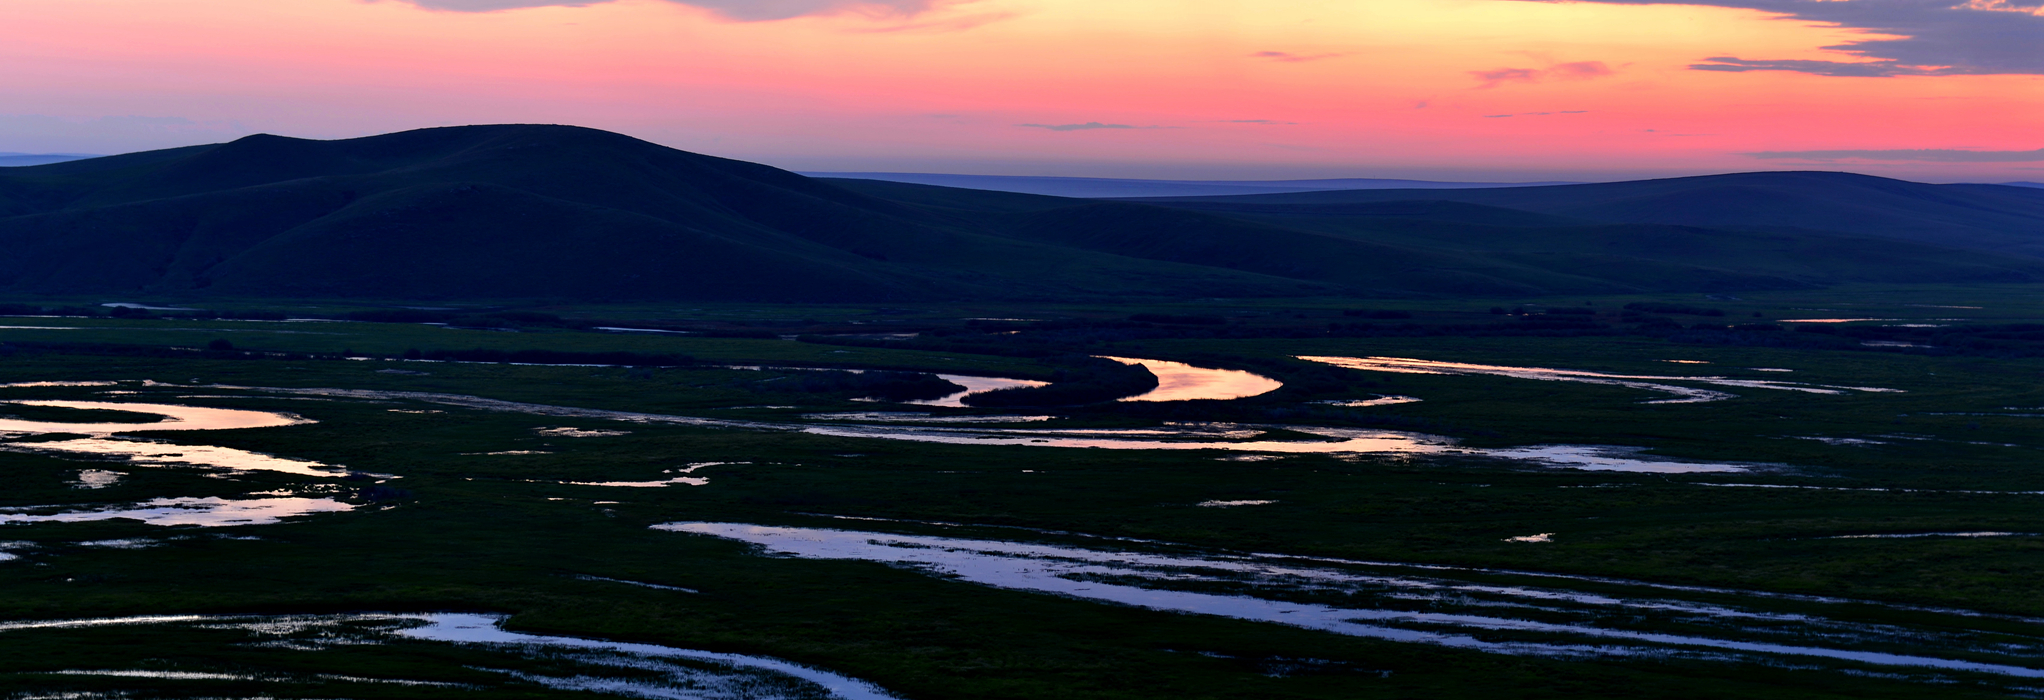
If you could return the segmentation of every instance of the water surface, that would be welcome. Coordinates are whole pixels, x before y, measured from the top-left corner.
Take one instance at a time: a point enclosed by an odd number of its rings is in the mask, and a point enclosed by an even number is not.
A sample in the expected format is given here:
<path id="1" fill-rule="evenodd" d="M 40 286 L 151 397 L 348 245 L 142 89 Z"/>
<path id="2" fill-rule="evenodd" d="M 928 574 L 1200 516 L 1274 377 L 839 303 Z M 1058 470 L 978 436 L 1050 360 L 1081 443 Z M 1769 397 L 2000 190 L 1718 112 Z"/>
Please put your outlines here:
<path id="1" fill-rule="evenodd" d="M 338 645 L 355 646 L 398 643 L 455 645 L 499 653 L 490 665 L 470 668 L 566 692 L 676 700 L 897 700 L 895 696 L 870 683 L 825 670 L 770 657 L 703 651 L 659 645 L 510 632 L 501 628 L 507 616 L 469 613 L 363 613 L 332 615 L 168 615 L 15 622 L 0 622 L 0 634 L 55 634 L 67 630 L 116 627 L 183 627 L 213 635 L 236 630 L 248 636 L 243 663 L 232 672 L 138 668 L 67 669 L 49 675 L 128 677 L 160 680 L 173 689 L 177 680 L 230 680 L 271 684 L 359 684 L 454 688 L 471 691 L 518 690 L 516 685 L 456 683 L 400 678 L 372 678 L 312 672 L 301 658 L 281 658 L 288 672 L 248 670 L 264 661 L 262 648 L 278 649 L 275 654 L 292 657 Z M 546 673 L 502 667 L 532 663 Z M 389 689 L 376 689 L 377 697 L 392 696 Z"/>
<path id="2" fill-rule="evenodd" d="M 566 418 L 602 419 L 625 422 L 773 432 L 784 431 L 841 437 L 968 445 L 1015 446 L 1133 450 L 1214 450 L 1251 453 L 1304 454 L 1421 454 L 1493 457 L 1539 466 L 1652 472 L 1747 471 L 1763 464 L 1695 462 L 1644 456 L 1639 448 L 1599 446 L 1550 445 L 1498 450 L 1460 447 L 1452 438 L 1396 431 L 1308 426 L 1169 423 L 1152 429 L 1035 429 L 890 423 L 804 424 L 693 417 L 524 403 L 464 395 L 426 392 L 319 388 L 310 389 L 216 385 L 208 388 L 369 400 L 410 400 L 482 410 Z M 1261 438 L 1275 430 L 1306 435 L 1307 439 Z M 527 451 L 492 454 L 523 454 Z"/>
<path id="3" fill-rule="evenodd" d="M 92 469 L 80 470 L 71 484 L 73 488 L 86 489 L 102 489 L 114 486 L 126 475 L 122 473 L 108 470 Z"/>
<path id="4" fill-rule="evenodd" d="M 1521 655 L 1681 657 L 1722 660 L 1755 657 L 1796 657 L 1860 665 L 1964 671 L 2044 679 L 2044 670 L 2036 667 L 2044 639 L 1990 634 L 1943 622 L 1937 627 L 1906 627 L 1745 606 L 1464 581 L 1363 570 L 1324 559 L 1300 559 L 1271 555 L 1224 555 L 1139 552 L 995 540 L 710 522 L 675 522 L 654 528 L 749 543 L 767 554 L 813 559 L 871 561 L 973 584 L 1175 612 L 1287 625 L 1367 638 Z M 1302 594 L 1345 593 L 1346 607 L 1298 601 Z M 1519 541 L 1544 542 L 1552 533 Z"/>
<path id="5" fill-rule="evenodd" d="M 215 497 L 161 498 L 135 504 L 79 508 L 75 506 L 43 506 L 0 508 L 0 523 L 85 522 L 125 519 L 160 526 L 190 525 L 204 527 L 220 527 L 277 524 L 288 518 L 314 514 L 351 511 L 356 507 L 331 499 L 285 498 L 227 499 Z"/>
<path id="6" fill-rule="evenodd" d="M 97 435 L 131 432 L 218 430 L 276 427 L 309 424 L 305 419 L 286 413 L 164 404 L 90 401 L 43 400 L 12 400 L 0 402 L 30 406 L 115 411 L 161 416 L 163 421 L 147 423 L 75 423 L 0 419 L 0 433 L 22 433 L 39 434 L 62 433 Z"/>
<path id="7" fill-rule="evenodd" d="M 878 423 L 986 424 L 1021 423 L 1046 422 L 1056 418 L 1052 415 L 958 415 L 942 416 L 929 413 L 873 411 L 869 412 L 803 413 L 802 418 L 810 420 L 844 421 Z"/>
<path id="8" fill-rule="evenodd" d="M 1282 383 L 1270 378 L 1244 371 L 1203 368 L 1177 362 L 1108 356 L 1099 356 L 1122 364 L 1143 366 L 1158 378 L 1158 387 L 1141 395 L 1119 399 L 1125 402 L 1154 402 L 1192 400 L 1227 400 L 1257 396 L 1282 388 Z"/>
<path id="9" fill-rule="evenodd" d="M 943 444 L 1170 451 L 1213 450 L 1254 453 L 1364 455 L 1450 455 L 1504 459 L 1537 466 L 1590 470 L 1659 473 L 1738 472 L 1773 466 L 1754 463 L 1688 461 L 1644 455 L 1644 448 L 1573 445 L 1546 445 L 1512 448 L 1477 448 L 1460 446 L 1453 438 L 1398 431 L 1283 425 L 1168 423 L 1157 428 L 1123 429 L 1030 429 L 888 425 L 816 425 L 803 427 L 803 432 L 832 436 L 900 440 Z M 1269 437 L 1273 431 L 1304 434 L 1318 439 L 1284 439 Z"/>
<path id="10" fill-rule="evenodd" d="M 1675 398 L 1645 401 L 1650 404 L 1678 404 L 1714 402 L 1738 397 L 1732 393 L 1664 383 L 1673 381 L 1690 382 L 1720 386 L 1834 395 L 1840 395 L 1852 392 L 1899 393 L 1899 390 L 1871 387 L 1820 385 L 1775 380 L 1737 379 L 1719 376 L 1675 376 L 1622 374 L 1550 368 L 1501 366 L 1391 357 L 1360 357 L 1298 356 L 1298 359 L 1358 370 L 1394 373 L 1499 376 L 1524 379 L 1610 385 L 1670 394 Z"/>
<path id="11" fill-rule="evenodd" d="M 648 644 L 615 642 L 571 637 L 533 635 L 502 630 L 503 616 L 449 613 L 416 616 L 428 624 L 399 630 L 395 634 L 408 638 L 451 643 L 594 651 L 646 659 L 678 659 L 706 663 L 739 671 L 774 674 L 798 679 L 811 689 L 821 689 L 829 697 L 850 700 L 897 700 L 895 696 L 872 684 L 846 676 L 787 661 L 765 657 L 685 649 Z M 652 689 L 621 679 L 579 678 L 554 680 L 542 683 L 561 690 L 584 690 L 646 696 Z M 652 697 L 696 698 L 754 698 L 754 693 L 739 683 L 719 683 L 690 694 L 659 694 Z M 521 679 L 535 680 L 543 677 L 520 674 Z"/>
<path id="12" fill-rule="evenodd" d="M 346 469 L 314 461 L 300 460 L 223 447 L 199 445 L 184 445 L 153 441 L 110 437 L 96 437 L 57 441 L 29 442 L 0 442 L 0 450 L 61 456 L 116 459 L 130 465 L 168 467 L 195 467 L 242 471 L 266 471 L 325 478 L 346 476 Z"/>
<path id="13" fill-rule="evenodd" d="M 634 488 L 658 488 L 675 485 L 704 486 L 709 485 L 709 479 L 705 477 L 693 476 L 696 471 L 710 467 L 752 464 L 749 462 L 705 462 L 692 464 L 680 469 L 667 470 L 666 473 L 679 475 L 660 480 L 646 481 L 569 482 L 562 482 L 569 485 Z"/>
<path id="14" fill-rule="evenodd" d="M 1349 408 L 1355 408 L 1397 405 L 1421 402 L 1423 400 L 1415 397 L 1392 395 L 1381 395 L 1370 399 L 1342 400 L 1329 400 L 1313 402 L 1317 404 Z"/>
<path id="15" fill-rule="evenodd" d="M 976 394 L 999 390 L 1015 388 L 1029 388 L 1047 386 L 1048 382 L 1034 380 L 943 374 L 938 374 L 934 376 L 965 388 L 962 391 L 936 399 L 904 402 L 910 404 L 938 407 L 965 408 L 963 398 Z"/>

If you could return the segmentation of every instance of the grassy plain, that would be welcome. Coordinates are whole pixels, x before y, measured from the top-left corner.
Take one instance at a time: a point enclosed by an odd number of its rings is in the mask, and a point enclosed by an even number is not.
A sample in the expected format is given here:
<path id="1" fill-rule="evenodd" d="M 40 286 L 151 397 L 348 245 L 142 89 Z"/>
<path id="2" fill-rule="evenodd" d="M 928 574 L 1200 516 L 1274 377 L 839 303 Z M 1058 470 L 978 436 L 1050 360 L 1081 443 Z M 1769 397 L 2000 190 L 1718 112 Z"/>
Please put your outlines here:
<path id="1" fill-rule="evenodd" d="M 1719 375 L 1903 390 L 1835 395 L 1748 389 L 1721 403 L 1653 405 L 1639 389 L 1500 378 L 1356 373 L 1356 385 L 1232 402 L 1058 410 L 1079 427 L 1214 418 L 1272 423 L 1410 427 L 1488 446 L 1570 443 L 1634 446 L 1673 456 L 1780 465 L 1744 474 L 1647 474 L 1550 469 L 1475 457 L 1295 457 L 1263 462 L 1223 461 L 1223 454 L 947 445 L 536 416 L 403 400 L 332 401 L 192 388 L 213 385 L 441 392 L 553 405 L 801 423 L 803 413 L 876 409 L 852 396 L 776 391 L 778 372 L 703 366 L 651 369 L 328 360 L 125 357 L 25 350 L 0 357 L 0 381 L 156 380 L 158 386 L 1 388 L 0 399 L 148 400 L 298 413 L 318 423 L 276 429 L 144 434 L 180 443 L 218 445 L 396 475 L 403 495 L 368 498 L 355 481 L 98 464 L 0 450 L 0 507 L 137 502 L 165 496 L 220 496 L 269 491 L 345 497 L 359 510 L 246 528 L 156 527 L 129 521 L 0 525 L 18 560 L 0 562 L 0 621 L 179 613 L 291 613 L 454 610 L 510 613 L 512 629 L 773 656 L 864 678 L 907 698 L 1448 698 L 1997 697 L 2010 689 L 1961 674 L 1928 684 L 1920 674 L 1845 674 L 1824 667 L 1645 657 L 1533 658 L 1384 642 L 1281 626 L 1138 609 L 977 586 L 877 564 L 761 557 L 734 543 L 647 529 L 676 519 L 840 528 L 854 516 L 860 529 L 941 533 L 1055 541 L 1071 538 L 1022 528 L 1161 541 L 1199 550 L 1250 551 L 1587 575 L 2044 616 L 2044 538 L 1826 539 L 1841 535 L 1957 531 L 2044 532 L 2044 490 L 2035 419 L 2011 408 L 2044 407 L 2044 360 L 1683 344 L 1625 336 L 1136 340 L 1077 349 L 1266 369 L 1282 379 L 1319 372 L 1290 355 L 1376 355 L 1664 375 Z M 491 670 L 505 663 L 478 650 L 417 642 L 290 652 L 224 629 L 188 636 L 144 627 L 0 632 L 0 693 L 137 693 L 144 697 L 571 697 Z M 0 341 L 199 346 L 221 336 L 254 351 L 395 353 L 418 347 L 681 353 L 721 363 L 794 363 L 1041 377 L 1051 369 L 1026 358 L 794 342 L 556 331 L 512 333 L 397 324 L 8 318 Z M 1869 290 L 1716 303 L 1732 311 L 1843 307 L 1950 314 L 1902 304 L 2015 307 L 1964 311 L 2001 322 L 2030 318 L 2034 297 L 2010 288 Z M 467 691 L 325 681 L 157 680 L 52 673 L 111 667 L 307 677 L 314 673 L 468 683 Z M 708 485 L 631 490 L 567 482 L 658 480 L 677 466 L 705 462 L 747 462 L 702 470 Z M 1336 411 L 1307 402 L 1375 393 L 1419 396 L 1421 403 Z M 66 485 L 83 468 L 119 469 L 127 478 L 107 490 Z M 1340 310 L 1310 301 L 1249 305 L 1278 317 Z M 564 439 L 535 431 L 558 426 L 627 430 L 627 436 Z M 1979 624 L 2012 635 L 2036 635 L 2032 622 L 1987 620 Z M 1197 508 L 1208 500 L 1276 500 L 1257 508 Z M 1908 611 L 1873 607 L 1856 613 L 1875 621 L 1913 618 Z M 656 590 L 578 576 L 656 583 L 695 591 Z M 140 550 L 91 545 L 133 538 L 156 541 Z M 47 421 L 51 415 L 0 404 L 0 413 Z M 1506 542 L 1531 533 L 1555 533 L 1551 544 Z M 925 312 L 954 321 L 988 309 Z M 1738 488 L 1724 482 L 1824 488 Z"/>

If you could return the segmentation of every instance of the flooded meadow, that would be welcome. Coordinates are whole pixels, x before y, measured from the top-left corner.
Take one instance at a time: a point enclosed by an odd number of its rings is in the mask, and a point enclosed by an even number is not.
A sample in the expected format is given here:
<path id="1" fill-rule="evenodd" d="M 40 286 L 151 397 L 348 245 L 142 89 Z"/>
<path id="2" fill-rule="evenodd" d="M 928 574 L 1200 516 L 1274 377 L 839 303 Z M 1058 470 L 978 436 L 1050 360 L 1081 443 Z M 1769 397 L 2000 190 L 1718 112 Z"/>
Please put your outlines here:
<path id="1" fill-rule="evenodd" d="M 1879 691 L 1865 697 L 2018 693 L 2044 684 L 2044 613 L 2016 597 L 2043 529 L 2022 463 L 2037 449 L 1993 423 L 2044 398 L 1981 391 L 1979 415 L 1937 417 L 1920 407 L 1945 396 L 1918 378 L 1870 373 L 1859 383 L 1778 358 L 1670 351 L 1652 373 L 1430 360 L 1359 347 L 1353 354 L 1300 354 L 1235 363 L 1152 359 L 1214 356 L 1128 349 L 1088 354 L 1148 370 L 1156 388 L 1090 406 L 971 407 L 966 395 L 1047 385 L 1046 380 L 932 371 L 964 391 L 913 402 L 773 389 L 813 370 L 769 363 L 667 368 L 272 359 L 153 370 L 149 359 L 102 371 L 36 374 L 0 385 L 0 458 L 18 489 L 0 506 L 0 585 L 21 593 L 0 608 L 1 697 L 340 697 L 532 694 L 704 699 L 1182 697 L 1238 686 L 1245 697 L 1412 697 L 1475 668 L 1511 684 L 1520 672 L 1640 679 L 1668 697 L 1743 696 L 1745 675 Z M 1610 442 L 1554 438 L 1627 411 L 1695 417 L 1666 431 L 1609 430 Z M 1520 413 L 1561 427 L 1543 431 L 1469 415 L 1494 388 L 1510 401 L 1547 400 Z M 125 638 L 144 640 L 100 657 L 54 651 Z M 1856 401 L 1879 415 L 1815 419 L 1804 414 Z M 1939 466 L 1964 460 L 1997 465 L 1994 480 Z M 1539 381 L 1554 392 L 1508 392 Z"/>

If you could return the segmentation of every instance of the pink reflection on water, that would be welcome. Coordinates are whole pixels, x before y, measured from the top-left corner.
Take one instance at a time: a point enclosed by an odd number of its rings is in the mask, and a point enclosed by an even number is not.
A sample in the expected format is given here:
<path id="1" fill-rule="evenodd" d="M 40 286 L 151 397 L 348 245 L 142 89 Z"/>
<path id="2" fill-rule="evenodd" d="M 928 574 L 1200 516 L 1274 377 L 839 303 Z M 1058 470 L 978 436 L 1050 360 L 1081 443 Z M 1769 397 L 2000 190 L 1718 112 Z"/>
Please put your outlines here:
<path id="1" fill-rule="evenodd" d="M 1244 371 L 1202 368 L 1177 362 L 1108 356 L 1100 356 L 1123 364 L 1143 366 L 1158 378 L 1159 384 L 1154 390 L 1141 395 L 1119 399 L 1125 402 L 1152 402 L 1194 400 L 1227 400 L 1261 395 L 1283 387 L 1282 383 L 1270 378 Z"/>
<path id="2" fill-rule="evenodd" d="M 142 431 L 163 431 L 218 430 L 275 427 L 308 424 L 312 421 L 286 413 L 159 404 L 114 402 L 50 400 L 19 400 L 0 402 L 31 406 L 116 411 L 162 416 L 165 420 L 147 423 L 75 423 L 0 419 L 0 432 L 25 433 L 69 433 L 95 435 Z"/>

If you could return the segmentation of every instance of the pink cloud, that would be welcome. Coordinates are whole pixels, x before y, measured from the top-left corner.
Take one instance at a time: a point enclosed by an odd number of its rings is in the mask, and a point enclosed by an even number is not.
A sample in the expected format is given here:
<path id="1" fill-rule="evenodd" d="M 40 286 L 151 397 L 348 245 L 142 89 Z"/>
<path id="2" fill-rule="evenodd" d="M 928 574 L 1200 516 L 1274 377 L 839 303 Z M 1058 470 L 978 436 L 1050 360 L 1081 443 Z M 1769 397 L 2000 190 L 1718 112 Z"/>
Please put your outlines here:
<path id="1" fill-rule="evenodd" d="M 1301 55 L 1278 51 L 1262 51 L 1251 54 L 1252 57 L 1267 59 L 1280 62 L 1306 62 L 1338 57 L 1348 54 L 1334 53 L 1307 55 Z"/>
<path id="2" fill-rule="evenodd" d="M 1545 69 L 1513 68 L 1502 68 L 1485 71 L 1470 71 L 1471 75 L 1483 82 L 1477 89 L 1491 89 L 1507 83 L 1533 83 L 1549 81 L 1589 80 L 1613 75 L 1617 72 L 1601 61 L 1582 61 L 1556 64 Z"/>
<path id="3" fill-rule="evenodd" d="M 806 16 L 855 12 L 878 16 L 914 16 L 948 3 L 949 0 L 667 0 L 671 2 L 704 8 L 732 21 L 767 21 Z M 538 7 L 582 7 L 607 3 L 614 0 L 399 0 L 425 9 L 458 12 L 487 12 Z"/>

